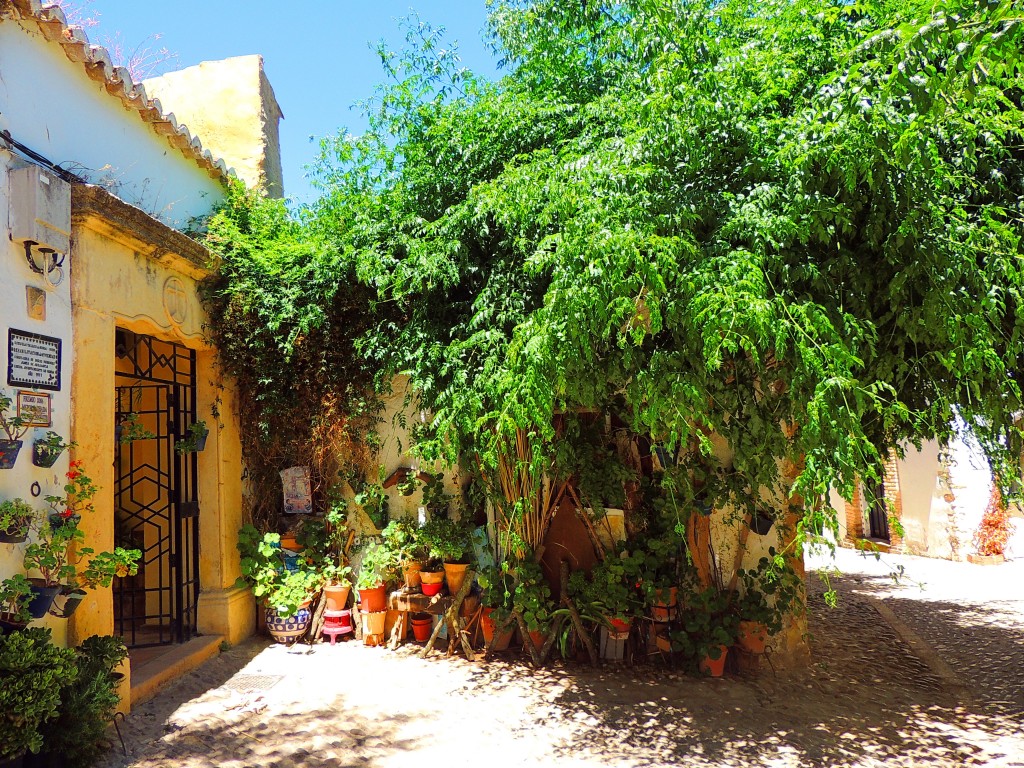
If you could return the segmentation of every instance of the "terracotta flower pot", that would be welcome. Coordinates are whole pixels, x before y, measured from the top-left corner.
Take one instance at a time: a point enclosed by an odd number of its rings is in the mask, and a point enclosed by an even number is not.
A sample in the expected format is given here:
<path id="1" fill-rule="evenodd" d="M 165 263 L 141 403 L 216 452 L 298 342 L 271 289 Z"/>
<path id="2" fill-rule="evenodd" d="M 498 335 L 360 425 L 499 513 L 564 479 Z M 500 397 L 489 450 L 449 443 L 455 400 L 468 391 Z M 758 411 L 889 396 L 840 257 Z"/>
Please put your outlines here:
<path id="1" fill-rule="evenodd" d="M 429 639 L 432 629 L 433 620 L 431 614 L 419 613 L 413 613 L 411 620 L 414 637 L 417 642 L 425 642 Z"/>
<path id="2" fill-rule="evenodd" d="M 494 608 L 484 607 L 481 617 L 481 627 L 483 636 L 485 643 L 489 645 L 497 630 L 497 625 L 491 614 Z M 498 636 L 493 645 L 493 650 L 498 651 L 502 651 L 507 650 L 511 642 L 514 632 L 513 624 L 509 622 L 504 630 L 498 634 Z"/>
<path id="3" fill-rule="evenodd" d="M 765 650 L 767 639 L 767 627 L 763 624 L 759 622 L 745 620 L 739 622 L 737 640 L 737 644 L 742 648 L 752 654 L 763 654 Z"/>
<path id="4" fill-rule="evenodd" d="M 374 613 L 386 611 L 386 586 L 382 584 L 378 586 L 370 589 L 358 589 L 360 598 L 360 608 L 361 612 Z"/>
<path id="5" fill-rule="evenodd" d="M 538 652 L 542 649 L 547 637 L 546 632 L 539 630 L 530 630 L 528 633 L 528 638 L 524 643 L 524 649 L 525 647 L 525 642 L 532 643 Z"/>
<path id="6" fill-rule="evenodd" d="M 347 585 L 343 586 L 338 584 L 330 584 L 322 588 L 326 602 L 326 610 L 339 611 L 346 609 L 351 588 Z"/>
<path id="7" fill-rule="evenodd" d="M 628 620 L 624 620 L 616 618 L 610 618 L 609 622 L 611 626 L 610 631 L 616 634 L 623 634 L 628 635 L 631 628 L 632 622 Z"/>
<path id="8" fill-rule="evenodd" d="M 427 571 L 421 571 L 420 575 L 421 579 L 421 589 L 424 595 L 431 596 L 437 595 L 441 590 L 445 577 L 444 571 L 433 572 Z"/>
<path id="9" fill-rule="evenodd" d="M 421 585 L 421 577 L 422 563 L 418 561 L 409 561 L 404 564 L 403 570 L 403 574 L 406 587 L 411 590 L 419 589 Z"/>
<path id="10" fill-rule="evenodd" d="M 280 548 L 295 551 L 299 551 L 299 546 L 297 540 L 296 535 L 292 533 L 285 533 L 280 535 Z"/>
<path id="11" fill-rule="evenodd" d="M 701 659 L 699 667 L 702 672 L 716 678 L 721 677 L 724 673 L 725 664 L 729 649 L 725 646 L 719 646 L 719 655 L 717 659 L 710 658 L 710 655 Z"/>
<path id="12" fill-rule="evenodd" d="M 678 591 L 677 587 L 669 587 L 671 588 L 655 590 L 655 599 L 651 607 L 652 619 L 657 622 L 667 622 L 673 620 L 676 614 L 677 598 Z"/>
<path id="13" fill-rule="evenodd" d="M 468 564 L 454 563 L 444 563 L 445 576 L 448 586 L 449 593 L 454 596 L 461 588 L 465 579 L 466 572 L 468 568 Z"/>
<path id="14" fill-rule="evenodd" d="M 362 623 L 362 628 L 364 644 L 370 646 L 380 645 L 384 642 L 387 611 L 371 612 L 360 611 L 360 616 Z"/>

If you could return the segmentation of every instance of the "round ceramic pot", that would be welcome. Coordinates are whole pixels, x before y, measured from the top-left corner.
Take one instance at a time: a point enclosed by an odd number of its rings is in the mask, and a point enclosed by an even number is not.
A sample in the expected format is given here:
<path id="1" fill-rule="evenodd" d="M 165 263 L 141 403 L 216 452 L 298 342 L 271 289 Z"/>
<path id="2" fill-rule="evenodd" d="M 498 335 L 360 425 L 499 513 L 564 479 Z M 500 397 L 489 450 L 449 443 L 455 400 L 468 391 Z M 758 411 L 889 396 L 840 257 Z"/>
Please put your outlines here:
<path id="1" fill-rule="evenodd" d="M 739 622 L 738 628 L 737 643 L 742 649 L 754 654 L 762 654 L 765 650 L 767 639 L 767 627 L 763 624 L 759 622 L 743 620 Z"/>
<path id="2" fill-rule="evenodd" d="M 30 579 L 32 591 L 34 595 L 28 605 L 28 610 L 34 619 L 39 619 L 45 617 L 52 605 L 61 588 L 60 586 L 48 586 L 40 579 Z"/>
<path id="3" fill-rule="evenodd" d="M 524 649 L 528 650 L 525 644 L 531 642 L 538 652 L 542 649 L 547 638 L 546 632 L 539 630 L 530 630 L 528 633 L 528 638 L 524 642 Z"/>
<path id="4" fill-rule="evenodd" d="M 421 571 L 421 589 L 424 595 L 431 596 L 437 595 L 441 590 L 446 574 L 442 571 L 437 572 Z"/>
<path id="5" fill-rule="evenodd" d="M 631 628 L 631 621 L 618 619 L 619 618 L 609 618 L 610 630 L 613 634 L 619 635 L 624 634 L 628 636 Z"/>
<path id="6" fill-rule="evenodd" d="M 507 650 L 511 642 L 514 632 L 514 627 L 511 621 L 508 623 L 504 631 L 498 632 L 497 624 L 492 616 L 493 608 L 489 607 L 485 607 L 482 612 L 480 621 L 483 637 L 488 646 L 497 631 L 497 638 L 493 642 L 492 650 L 501 651 Z"/>
<path id="7" fill-rule="evenodd" d="M 425 642 L 429 639 L 432 629 L 433 620 L 430 614 L 413 613 L 411 616 L 412 629 L 416 642 Z"/>
<path id="8" fill-rule="evenodd" d="M 22 543 L 26 541 L 28 531 L 27 526 L 22 529 L 9 529 L 6 531 L 0 531 L 0 543 L 7 543 L 11 544 Z"/>
<path id="9" fill-rule="evenodd" d="M 358 590 L 360 599 L 360 611 L 368 613 L 374 613 L 386 611 L 386 586 L 382 584 L 378 586 L 370 589 L 362 589 Z"/>
<path id="10" fill-rule="evenodd" d="M 281 617 L 273 608 L 267 608 L 265 614 L 266 624 L 269 632 L 276 642 L 289 645 L 304 635 L 307 630 L 311 617 L 307 602 L 293 616 Z"/>

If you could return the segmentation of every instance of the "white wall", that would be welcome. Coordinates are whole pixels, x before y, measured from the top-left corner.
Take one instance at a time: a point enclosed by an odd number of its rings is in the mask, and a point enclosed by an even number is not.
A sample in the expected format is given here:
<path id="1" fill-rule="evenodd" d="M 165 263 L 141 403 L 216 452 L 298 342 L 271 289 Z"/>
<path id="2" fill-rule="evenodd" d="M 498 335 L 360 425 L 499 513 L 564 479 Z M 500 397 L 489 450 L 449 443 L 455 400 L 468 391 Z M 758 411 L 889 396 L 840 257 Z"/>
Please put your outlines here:
<path id="1" fill-rule="evenodd" d="M 114 194 L 175 228 L 184 228 L 192 217 L 207 213 L 222 196 L 222 186 L 192 159 L 173 146 L 134 110 L 128 112 L 120 100 L 107 92 L 103 84 L 88 77 L 83 65 L 69 61 L 59 44 L 45 40 L 33 22 L 0 21 L 0 130 L 9 130 L 12 137 L 59 165 L 109 189 Z"/>
<path id="2" fill-rule="evenodd" d="M 49 287 L 41 276 L 31 271 L 26 262 L 22 245 L 9 240 L 9 191 L 8 172 L 12 164 L 19 164 L 10 153 L 0 150 L 0 352 L 0 388 L 15 402 L 17 389 L 7 384 L 8 350 L 8 329 L 12 328 L 62 339 L 61 381 L 62 389 L 51 394 L 53 425 L 49 428 L 57 432 L 67 441 L 70 437 L 71 417 L 70 383 L 72 369 L 70 279 L 67 273 L 71 257 L 65 261 L 65 278 L 56 288 Z M 48 509 L 43 497 L 61 494 L 69 458 L 66 451 L 52 469 L 41 469 L 32 464 L 32 439 L 45 435 L 47 428 L 33 428 L 23 437 L 24 445 L 13 469 L 0 470 L 0 500 L 21 497 L 40 510 Z M 0 580 L 24 571 L 22 566 L 25 544 L 0 544 Z M 46 319 L 42 320 L 29 318 L 25 287 L 42 288 L 46 294 Z M 54 635 L 62 644 L 67 621 L 47 617 L 46 624 L 54 628 Z M 40 493 L 35 499 L 31 494 L 32 484 L 39 482 Z M 37 621 L 34 626 L 43 626 Z"/>

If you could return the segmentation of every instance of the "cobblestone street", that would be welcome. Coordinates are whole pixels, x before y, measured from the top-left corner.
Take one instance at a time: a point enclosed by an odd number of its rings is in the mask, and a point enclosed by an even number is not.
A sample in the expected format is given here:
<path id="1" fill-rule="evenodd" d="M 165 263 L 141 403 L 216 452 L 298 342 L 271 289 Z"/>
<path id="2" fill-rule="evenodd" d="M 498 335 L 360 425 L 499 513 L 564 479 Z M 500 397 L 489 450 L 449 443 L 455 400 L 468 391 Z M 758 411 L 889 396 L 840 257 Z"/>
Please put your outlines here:
<path id="1" fill-rule="evenodd" d="M 395 653 L 354 644 L 288 649 L 256 641 L 230 650 L 136 709 L 123 726 L 130 756 L 112 750 L 102 768 L 210 768 L 348 766 L 394 767 L 470 761 L 496 766 L 551 764 L 570 766 L 1024 766 L 1022 646 L 1024 561 L 991 568 L 886 556 L 880 563 L 843 550 L 838 557 L 843 576 L 830 579 L 841 595 L 837 609 L 825 608 L 820 580 L 809 579 L 812 665 L 799 673 L 766 671 L 757 679 L 696 680 L 669 670 L 656 661 L 636 668 L 559 666 L 536 673 L 517 657 L 473 665 L 460 659 L 419 660 L 412 644 Z M 887 574 L 903 564 L 904 582 L 895 586 Z"/>

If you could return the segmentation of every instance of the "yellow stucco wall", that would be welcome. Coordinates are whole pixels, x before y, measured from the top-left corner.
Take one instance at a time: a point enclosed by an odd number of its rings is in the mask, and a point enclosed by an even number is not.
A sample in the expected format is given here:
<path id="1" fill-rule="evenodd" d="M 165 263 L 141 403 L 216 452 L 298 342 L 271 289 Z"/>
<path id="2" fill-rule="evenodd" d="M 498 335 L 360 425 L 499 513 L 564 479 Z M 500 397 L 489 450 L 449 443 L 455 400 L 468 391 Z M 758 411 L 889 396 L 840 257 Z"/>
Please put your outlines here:
<path id="1" fill-rule="evenodd" d="M 100 551 L 114 547 L 115 371 L 118 363 L 115 353 L 115 335 L 118 328 L 178 343 L 196 351 L 197 416 L 211 427 L 206 449 L 198 454 L 198 471 L 200 571 L 199 629 L 202 634 L 218 634 L 235 643 L 252 633 L 256 611 L 249 591 L 233 587 L 240 571 L 235 543 L 241 522 L 242 499 L 240 438 L 231 386 L 217 369 L 215 354 L 202 337 L 203 309 L 196 293 L 197 281 L 206 273 L 193 263 L 153 243 L 142 240 L 98 214 L 76 212 L 74 224 L 72 299 L 75 358 L 72 376 L 72 437 L 77 443 L 76 458 L 82 459 L 100 488 L 96 501 L 96 513 L 81 521 L 91 546 Z M 93 634 L 110 634 L 115 630 L 112 590 L 91 591 L 85 603 L 69 622 L 69 642 L 75 643 Z"/>

